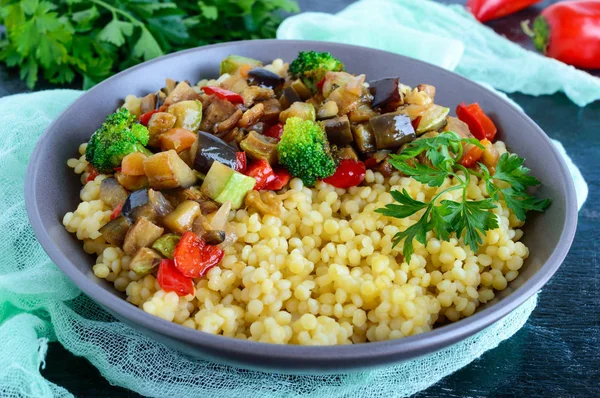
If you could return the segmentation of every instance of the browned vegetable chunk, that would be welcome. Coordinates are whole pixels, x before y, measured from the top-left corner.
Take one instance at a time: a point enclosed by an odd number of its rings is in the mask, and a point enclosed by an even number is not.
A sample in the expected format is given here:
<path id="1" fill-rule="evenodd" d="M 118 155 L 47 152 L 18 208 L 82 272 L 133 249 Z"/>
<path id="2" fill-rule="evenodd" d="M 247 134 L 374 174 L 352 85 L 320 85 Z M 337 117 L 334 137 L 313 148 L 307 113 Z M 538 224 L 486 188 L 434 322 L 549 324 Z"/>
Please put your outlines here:
<path id="1" fill-rule="evenodd" d="M 191 230 L 194 220 L 201 214 L 200 209 L 200 205 L 196 202 L 191 200 L 187 200 L 178 205 L 176 209 L 166 216 L 164 217 L 162 221 L 165 226 L 172 231 L 181 234 Z"/>
<path id="2" fill-rule="evenodd" d="M 403 99 L 399 89 L 399 82 L 398 78 L 384 78 L 369 83 L 369 90 L 373 97 L 372 108 L 380 108 L 385 112 L 389 112 L 394 111 L 397 107 L 403 103 Z"/>
<path id="3" fill-rule="evenodd" d="M 306 100 L 312 97 L 312 93 L 310 89 L 303 83 L 301 79 L 297 79 L 291 82 L 291 86 L 301 99 L 302 100 Z"/>
<path id="4" fill-rule="evenodd" d="M 158 226 L 145 218 L 142 217 L 137 220 L 134 225 L 130 228 L 125 237 L 123 245 L 123 249 L 127 255 L 134 255 L 140 248 L 151 246 L 153 242 L 161 236 L 164 231 L 164 228 Z"/>
<path id="5" fill-rule="evenodd" d="M 273 90 L 269 88 L 262 87 L 256 86 L 248 86 L 241 94 L 244 100 L 244 104 L 247 108 L 251 106 L 257 101 L 261 101 L 273 98 L 275 98 L 275 94 Z"/>
<path id="6" fill-rule="evenodd" d="M 363 153 L 371 152 L 376 150 L 375 139 L 371 127 L 368 123 L 362 123 L 351 127 L 355 143 L 358 149 Z"/>
<path id="7" fill-rule="evenodd" d="M 146 275 L 150 273 L 157 268 L 163 258 L 155 251 L 151 249 L 146 247 L 141 247 L 137 252 L 131 261 L 129 268 L 136 274 L 142 276 Z"/>
<path id="8" fill-rule="evenodd" d="M 119 172 L 115 172 L 114 176 L 118 183 L 128 190 L 133 191 L 148 187 L 148 179 L 146 175 L 140 176 L 132 176 L 123 174 Z"/>
<path id="9" fill-rule="evenodd" d="M 161 152 L 147 158 L 144 162 L 144 172 L 148 178 L 149 186 L 156 190 L 177 188 L 181 187 L 186 188 L 194 184 L 197 180 L 196 175 L 190 167 L 178 156 L 177 151 L 170 150 L 165 152 Z"/>
<path id="10" fill-rule="evenodd" d="M 355 150 L 350 146 L 344 146 L 346 147 L 339 148 L 333 152 L 333 155 L 334 159 L 338 160 L 342 160 L 347 159 L 357 161 L 359 160 L 358 156 Z"/>
<path id="11" fill-rule="evenodd" d="M 223 121 L 219 122 L 214 125 L 214 134 L 218 134 L 226 132 L 234 128 L 238 123 L 243 116 L 243 112 L 238 108 L 230 117 Z"/>
<path id="12" fill-rule="evenodd" d="M 293 103 L 298 102 L 302 102 L 302 100 L 298 94 L 291 86 L 288 86 L 283 89 L 283 92 L 279 100 L 279 101 L 281 105 L 281 109 L 284 110 L 290 107 Z"/>
<path id="13" fill-rule="evenodd" d="M 339 146 L 344 146 L 350 144 L 353 140 L 353 136 L 351 130 L 350 123 L 347 115 L 343 115 L 332 119 L 324 120 L 321 123 L 327 135 L 328 140 L 331 144 Z"/>
<path id="14" fill-rule="evenodd" d="M 159 138 L 161 134 L 162 134 L 173 128 L 177 120 L 176 116 L 170 113 L 166 112 L 157 112 L 152 115 L 148 123 L 149 139 L 149 146 L 157 147 L 160 146 Z"/>
<path id="15" fill-rule="evenodd" d="M 281 104 L 277 99 L 273 98 L 265 101 L 261 102 L 264 107 L 263 115 L 261 121 L 268 123 L 276 123 L 279 118 L 279 114 L 281 111 Z"/>
<path id="16" fill-rule="evenodd" d="M 154 93 L 150 93 L 142 98 L 140 105 L 140 109 L 142 114 L 147 113 L 156 109 L 157 97 L 158 96 Z"/>
<path id="17" fill-rule="evenodd" d="M 418 91 L 426 92 L 425 93 L 432 99 L 430 100 L 434 101 L 436 92 L 436 90 L 435 86 L 430 85 L 426 84 L 420 84 L 416 87 Z"/>
<path id="18" fill-rule="evenodd" d="M 280 216 L 282 203 L 280 198 L 272 191 L 264 190 L 260 191 L 252 190 L 247 193 L 245 200 L 245 205 L 250 208 L 255 208 L 259 212 L 264 215 L 268 214 L 276 216 Z"/>
<path id="19" fill-rule="evenodd" d="M 266 159 L 270 164 L 274 164 L 277 160 L 277 140 L 273 138 L 262 135 L 252 130 L 241 143 L 240 141 L 240 146 L 246 153 L 248 157 L 255 160 Z"/>
<path id="20" fill-rule="evenodd" d="M 237 107 L 230 102 L 218 98 L 214 98 L 205 108 L 201 124 L 199 129 L 202 131 L 212 132 L 216 124 L 224 121 L 231 117 L 238 109 Z"/>
<path id="21" fill-rule="evenodd" d="M 257 103 L 251 108 L 246 111 L 242 116 L 238 123 L 239 127 L 246 128 L 257 123 L 260 120 L 264 113 L 264 105 L 261 103 Z"/>
<path id="22" fill-rule="evenodd" d="M 378 115 L 378 113 L 372 109 L 370 105 L 365 103 L 361 103 L 356 109 L 352 111 L 348 114 L 350 121 L 354 123 L 358 123 L 367 122 L 370 118 Z"/>
<path id="23" fill-rule="evenodd" d="M 105 203 L 114 209 L 114 208 L 123 203 L 124 203 L 127 198 L 128 194 L 121 184 L 114 178 L 107 178 L 102 181 L 100 187 L 100 199 Z"/>
<path id="24" fill-rule="evenodd" d="M 338 109 L 337 104 L 333 101 L 326 101 L 319 109 L 317 112 L 316 117 L 318 120 L 329 119 L 335 117 L 338 113 Z"/>
<path id="25" fill-rule="evenodd" d="M 464 138 L 473 138 L 473 136 L 470 132 L 470 130 L 467 124 L 455 117 L 449 116 L 446 119 L 447 123 L 443 130 L 444 131 L 451 131 L 455 132 Z"/>
<path id="26" fill-rule="evenodd" d="M 99 231 L 107 242 L 113 245 L 117 246 L 121 246 L 129 229 L 130 225 L 129 221 L 124 216 L 120 216 L 110 221 L 102 227 L 101 227 Z"/>
<path id="27" fill-rule="evenodd" d="M 186 100 L 194 100 L 199 99 L 199 94 L 194 91 L 187 82 L 179 82 L 175 88 L 170 92 L 165 100 L 164 105 L 168 106 L 174 103 Z"/>

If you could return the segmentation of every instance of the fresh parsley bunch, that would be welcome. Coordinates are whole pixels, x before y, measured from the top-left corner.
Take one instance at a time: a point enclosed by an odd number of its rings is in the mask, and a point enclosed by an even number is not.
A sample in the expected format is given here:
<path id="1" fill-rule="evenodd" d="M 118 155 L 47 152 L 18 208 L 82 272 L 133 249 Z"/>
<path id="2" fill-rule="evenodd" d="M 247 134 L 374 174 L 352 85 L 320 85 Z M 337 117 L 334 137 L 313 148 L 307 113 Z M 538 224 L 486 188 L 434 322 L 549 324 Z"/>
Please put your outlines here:
<path id="1" fill-rule="evenodd" d="M 0 43 L 0 60 L 10 67 L 19 67 L 21 77 L 32 89 L 41 75 L 51 83 L 63 84 L 71 82 L 79 75 L 83 77 L 83 87 L 87 88 L 121 70 L 138 63 L 178 50 L 225 41 L 274 37 L 277 28 L 282 18 L 281 11 L 292 12 L 299 11 L 296 2 L 292 0 L 209 0 L 196 1 L 176 0 L 65 0 L 51 1 L 29 0 L 0 0 L 0 24 L 4 24 L 6 32 Z"/>
<path id="2" fill-rule="evenodd" d="M 481 235 L 486 231 L 498 228 L 498 220 L 492 210 L 497 207 L 497 202 L 502 198 L 518 219 L 525 221 L 527 210 L 542 211 L 550 204 L 550 199 L 538 199 L 527 193 L 528 188 L 539 185 L 539 181 L 529 174 L 530 170 L 523 166 L 524 159 L 512 154 L 505 153 L 499 159 L 493 177 L 485 165 L 479 163 L 481 172 L 466 168 L 460 164 L 463 151 L 463 144 L 468 143 L 484 148 L 475 138 L 462 138 L 454 132 L 444 132 L 434 137 L 412 141 L 399 155 L 391 155 L 390 163 L 401 172 L 430 187 L 440 187 L 448 177 L 459 182 L 439 192 L 428 202 L 423 202 L 413 199 L 406 190 L 390 192 L 392 196 L 397 202 L 376 210 L 383 215 L 398 218 L 404 218 L 424 210 L 420 219 L 407 229 L 396 234 L 394 238 L 394 246 L 404 240 L 403 253 L 406 261 L 410 261 L 414 249 L 413 239 L 425 245 L 427 231 L 433 231 L 437 238 L 448 241 L 453 232 L 459 238 L 464 235 L 464 241 L 475 253 L 483 242 Z M 479 201 L 467 200 L 466 191 L 472 175 L 484 180 L 490 198 Z M 462 190 L 462 201 L 445 200 L 437 201 L 443 194 L 455 190 Z M 416 157 L 424 153 L 431 165 L 416 162 Z M 462 170 L 462 175 L 457 173 Z"/>

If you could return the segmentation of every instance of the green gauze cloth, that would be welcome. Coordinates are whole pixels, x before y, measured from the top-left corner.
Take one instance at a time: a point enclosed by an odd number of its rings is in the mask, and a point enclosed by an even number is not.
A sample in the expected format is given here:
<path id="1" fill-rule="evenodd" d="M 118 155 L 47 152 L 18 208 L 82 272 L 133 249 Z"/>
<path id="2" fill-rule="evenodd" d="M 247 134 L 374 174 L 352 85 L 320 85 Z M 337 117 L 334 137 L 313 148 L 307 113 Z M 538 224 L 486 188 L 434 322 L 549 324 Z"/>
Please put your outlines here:
<path id="1" fill-rule="evenodd" d="M 583 106 L 600 98 L 600 79 L 561 62 L 527 50 L 497 34 L 491 29 L 481 24 L 462 6 L 448 6 L 428 0 L 362 0 L 351 5 L 336 15 L 321 13 L 303 13 L 286 19 L 277 30 L 277 38 L 328 41 L 353 44 L 380 49 L 412 57 L 450 69 L 472 80 L 486 83 L 504 92 L 520 92 L 531 95 L 551 94 L 562 91 L 578 106 Z"/>
<path id="2" fill-rule="evenodd" d="M 23 193 L 26 167 L 35 144 L 48 124 L 68 105 L 80 95 L 80 91 L 56 90 L 0 98 L 0 187 L 0 229 L 2 236 L 0 243 L 0 365 L 0 397 L 71 397 L 69 392 L 43 378 L 41 374 L 48 342 L 58 341 L 74 354 L 88 359 L 110 383 L 133 390 L 143 395 L 157 397 L 261 397 L 268 398 L 303 396 L 316 397 L 377 397 L 408 396 L 430 386 L 445 376 L 466 365 L 511 336 L 523 326 L 536 304 L 535 296 L 500 321 L 471 338 L 431 355 L 385 369 L 353 374 L 322 376 L 294 376 L 245 371 L 209 362 L 191 359 L 143 335 L 112 317 L 79 291 L 70 281 L 48 258 L 34 236 L 26 215 Z M 578 188 L 587 188 L 576 167 L 571 166 Z"/>

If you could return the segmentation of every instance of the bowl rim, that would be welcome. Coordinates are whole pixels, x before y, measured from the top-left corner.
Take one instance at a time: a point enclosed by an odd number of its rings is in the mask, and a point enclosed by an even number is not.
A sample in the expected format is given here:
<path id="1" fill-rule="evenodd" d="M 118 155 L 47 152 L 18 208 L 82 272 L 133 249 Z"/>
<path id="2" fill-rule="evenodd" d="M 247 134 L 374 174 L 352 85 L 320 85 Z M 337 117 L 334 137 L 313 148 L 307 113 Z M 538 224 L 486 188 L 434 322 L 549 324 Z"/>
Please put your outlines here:
<path id="1" fill-rule="evenodd" d="M 539 126 L 524 113 L 499 95 L 487 88 L 489 95 L 495 97 L 499 105 L 509 108 L 513 115 L 529 126 L 550 149 L 548 161 L 558 163 L 559 178 L 566 182 L 565 203 L 565 223 L 559 242 L 548 259 L 534 275 L 511 294 L 488 307 L 456 322 L 442 326 L 421 334 L 390 340 L 360 344 L 323 346 L 304 346 L 285 344 L 281 345 L 243 340 L 204 332 L 188 328 L 147 313 L 116 295 L 109 293 L 77 268 L 75 264 L 55 246 L 48 232 L 44 227 L 37 203 L 36 180 L 41 157 L 33 155 L 49 140 L 50 134 L 62 120 L 71 108 L 76 107 L 81 98 L 92 96 L 104 85 L 168 58 L 221 47 L 237 46 L 241 44 L 262 45 L 281 44 L 282 40 L 269 39 L 230 42 L 192 48 L 170 54 L 142 63 L 120 72 L 89 90 L 71 104 L 47 127 L 33 150 L 26 173 L 25 198 L 27 213 L 34 232 L 43 248 L 52 260 L 74 283 L 84 293 L 102 306 L 130 321 L 155 333 L 195 346 L 211 349 L 217 352 L 246 355 L 265 360 L 316 362 L 333 360 L 342 361 L 360 360 L 356 363 L 347 362 L 346 370 L 363 366 L 369 361 L 381 364 L 397 362 L 399 357 L 415 357 L 438 350 L 472 335 L 496 322 L 518 307 L 537 292 L 555 273 L 568 253 L 575 234 L 577 222 L 577 205 L 574 185 L 566 164 L 548 137 Z M 285 40 L 287 44 L 300 46 L 327 45 L 332 52 L 341 48 L 350 49 L 365 55 L 390 54 L 418 65 L 434 69 L 437 73 L 458 79 L 467 86 L 474 84 L 486 88 L 477 83 L 453 72 L 419 60 L 382 50 L 346 44 L 303 40 Z"/>

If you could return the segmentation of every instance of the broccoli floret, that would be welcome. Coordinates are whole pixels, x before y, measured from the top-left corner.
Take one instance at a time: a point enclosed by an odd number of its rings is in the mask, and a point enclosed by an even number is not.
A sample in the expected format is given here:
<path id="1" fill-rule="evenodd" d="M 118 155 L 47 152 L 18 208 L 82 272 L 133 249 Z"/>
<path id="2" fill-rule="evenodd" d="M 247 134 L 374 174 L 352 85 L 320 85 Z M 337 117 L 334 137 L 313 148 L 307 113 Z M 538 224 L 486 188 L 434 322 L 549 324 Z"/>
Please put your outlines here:
<path id="1" fill-rule="evenodd" d="M 294 61 L 289 66 L 289 71 L 294 77 L 299 78 L 314 92 L 316 91 L 316 86 L 325 76 L 328 71 L 336 72 L 345 70 L 342 62 L 334 57 L 328 52 L 322 52 L 310 51 L 306 52 L 302 51 Z"/>
<path id="2" fill-rule="evenodd" d="M 122 159 L 128 154 L 134 152 L 141 152 L 151 155 L 152 153 L 143 146 L 148 145 L 149 133 L 146 127 L 136 122 L 136 116 L 132 114 L 129 110 L 122 108 L 112 114 L 108 115 L 105 121 L 99 129 L 93 134 L 88 143 L 86 150 L 86 159 L 101 173 L 110 173 L 121 164 Z"/>
<path id="3" fill-rule="evenodd" d="M 330 152 L 330 148 L 324 132 L 319 125 L 315 122 L 296 117 L 292 117 L 287 119 L 281 139 L 277 147 L 278 151 L 279 162 L 283 166 L 294 176 L 301 178 L 306 186 L 313 186 L 317 179 L 325 178 L 331 175 L 335 172 L 337 166 Z"/>

